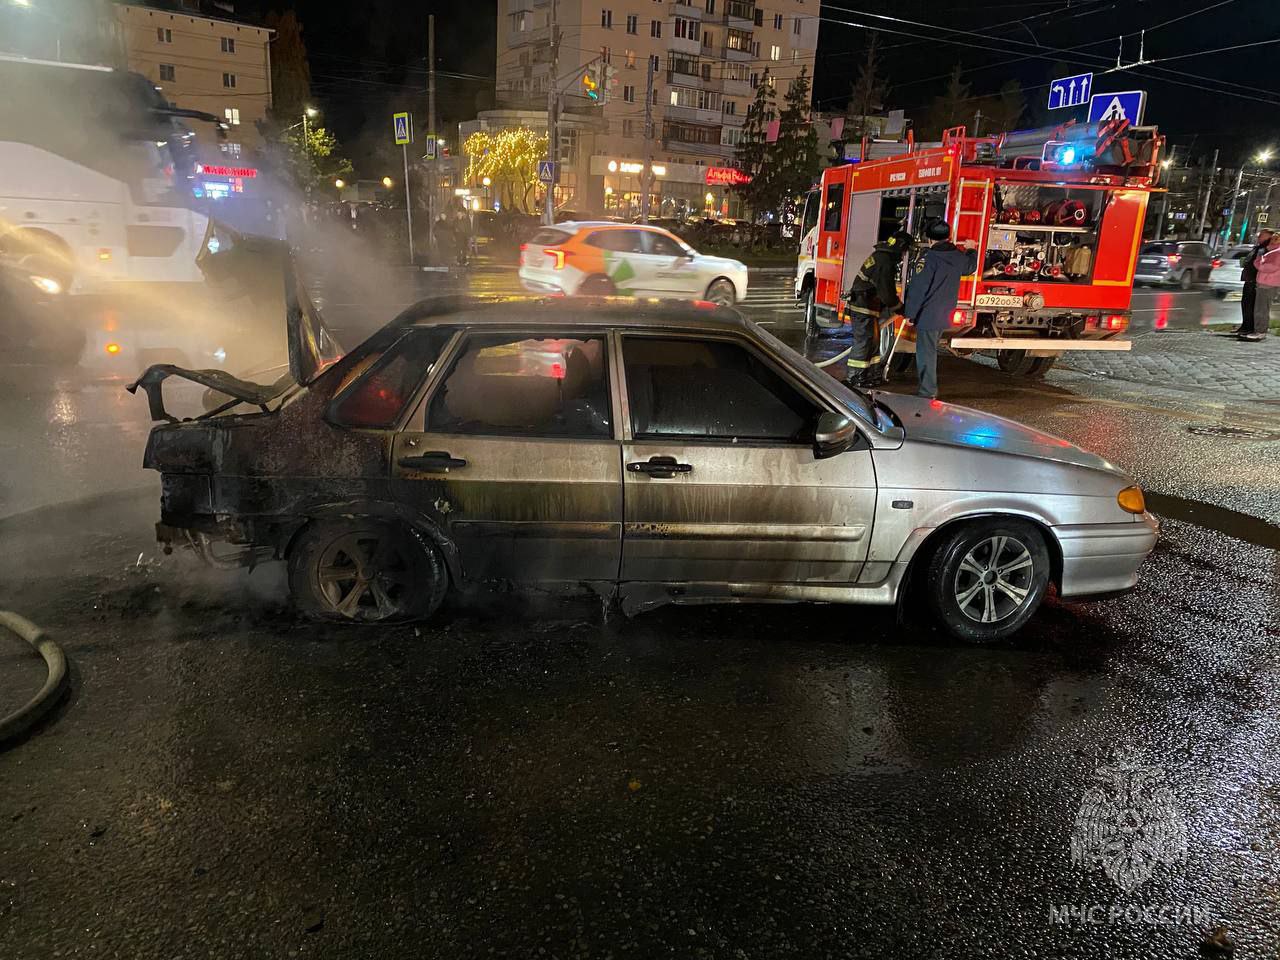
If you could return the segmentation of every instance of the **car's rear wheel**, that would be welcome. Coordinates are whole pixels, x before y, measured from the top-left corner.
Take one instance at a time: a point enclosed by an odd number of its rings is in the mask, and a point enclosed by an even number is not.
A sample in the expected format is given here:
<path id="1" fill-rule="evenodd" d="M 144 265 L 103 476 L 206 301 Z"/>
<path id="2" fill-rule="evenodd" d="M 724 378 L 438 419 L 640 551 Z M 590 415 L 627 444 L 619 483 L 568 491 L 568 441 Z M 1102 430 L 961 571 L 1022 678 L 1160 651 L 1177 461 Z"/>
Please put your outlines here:
<path id="1" fill-rule="evenodd" d="M 731 307 L 736 303 L 736 291 L 733 283 L 727 279 L 721 278 L 713 281 L 708 287 L 705 294 L 705 299 L 720 306 Z"/>
<path id="2" fill-rule="evenodd" d="M 1179 278 L 1178 283 L 1179 288 L 1183 290 L 1191 290 L 1195 278 L 1192 270 L 1188 269 L 1183 271 Z"/>
<path id="3" fill-rule="evenodd" d="M 1050 576 L 1050 557 L 1043 536 L 1032 524 L 1012 518 L 993 517 L 971 521 L 955 528 L 933 553 L 923 585 L 927 602 L 938 620 L 952 635 L 969 642 L 993 642 L 1011 635 L 1026 623 L 1042 601 Z"/>
<path id="4" fill-rule="evenodd" d="M 594 275 L 584 279 L 578 290 L 579 295 L 588 296 L 611 296 L 616 294 L 616 285 L 605 275 Z"/>
<path id="5" fill-rule="evenodd" d="M 304 529 L 289 555 L 289 584 L 295 602 L 306 615 L 325 620 L 364 622 L 388 622 L 429 616 L 440 606 L 448 586 L 448 574 L 439 552 L 415 532 L 400 524 L 365 521 L 318 522 Z"/>

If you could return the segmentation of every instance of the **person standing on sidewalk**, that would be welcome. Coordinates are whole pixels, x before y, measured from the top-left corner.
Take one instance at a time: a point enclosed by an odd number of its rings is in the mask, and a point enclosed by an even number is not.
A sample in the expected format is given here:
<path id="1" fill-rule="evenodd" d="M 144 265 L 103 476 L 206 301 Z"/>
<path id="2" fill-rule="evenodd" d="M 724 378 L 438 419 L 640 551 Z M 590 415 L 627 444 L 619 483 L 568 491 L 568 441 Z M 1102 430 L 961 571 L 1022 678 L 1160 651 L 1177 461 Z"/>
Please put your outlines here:
<path id="1" fill-rule="evenodd" d="M 1254 261 L 1267 250 L 1273 237 L 1273 231 L 1263 228 L 1257 234 L 1255 245 L 1243 261 L 1241 278 L 1243 282 L 1241 304 L 1242 322 L 1233 332 L 1238 335 L 1246 335 L 1253 332 L 1253 316 L 1257 287 L 1257 269 Z"/>
<path id="2" fill-rule="evenodd" d="M 961 278 L 977 270 L 976 244 L 971 240 L 965 240 L 963 251 L 950 241 L 950 227 L 944 220 L 938 219 L 926 227 L 926 237 L 933 242 L 917 265 L 907 284 L 904 315 L 915 326 L 916 360 L 919 396 L 932 399 L 937 397 L 937 353 L 941 333 L 948 328 L 952 312 L 956 306 Z"/>
<path id="3" fill-rule="evenodd" d="M 846 385 L 862 388 L 874 387 L 880 381 L 881 347 L 881 323 L 896 314 L 902 307 L 897 285 L 903 257 L 910 251 L 914 238 L 900 229 L 885 240 L 875 244 L 870 256 L 864 261 L 848 292 L 846 308 L 851 321 L 851 346 L 847 364 Z"/>
<path id="4" fill-rule="evenodd" d="M 1280 244 L 1272 244 L 1258 255 L 1253 264 L 1256 271 L 1256 290 L 1251 329 L 1241 334 L 1240 339 L 1251 342 L 1262 341 L 1267 335 L 1270 323 L 1271 307 L 1280 297 Z"/>

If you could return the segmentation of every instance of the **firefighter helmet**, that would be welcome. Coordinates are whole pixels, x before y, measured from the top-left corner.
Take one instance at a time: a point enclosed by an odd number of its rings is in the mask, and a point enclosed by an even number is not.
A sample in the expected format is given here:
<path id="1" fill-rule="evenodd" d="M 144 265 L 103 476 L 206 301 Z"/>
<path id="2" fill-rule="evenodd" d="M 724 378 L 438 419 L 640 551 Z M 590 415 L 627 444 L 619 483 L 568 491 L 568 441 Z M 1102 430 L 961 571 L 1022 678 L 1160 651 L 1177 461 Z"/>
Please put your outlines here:
<path id="1" fill-rule="evenodd" d="M 914 239 L 912 235 L 904 230 L 898 230 L 886 239 L 886 244 L 897 253 L 909 251 L 914 243 Z"/>

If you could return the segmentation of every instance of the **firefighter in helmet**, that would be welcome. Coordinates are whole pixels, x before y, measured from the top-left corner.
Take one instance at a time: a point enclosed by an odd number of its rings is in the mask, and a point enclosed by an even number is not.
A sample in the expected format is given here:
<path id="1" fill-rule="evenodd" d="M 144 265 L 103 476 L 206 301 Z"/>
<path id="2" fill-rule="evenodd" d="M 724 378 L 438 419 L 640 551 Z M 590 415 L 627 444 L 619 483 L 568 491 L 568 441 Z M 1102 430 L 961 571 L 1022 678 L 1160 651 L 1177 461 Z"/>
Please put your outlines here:
<path id="1" fill-rule="evenodd" d="M 898 295 L 897 284 L 903 259 L 910 251 L 914 239 L 909 233 L 900 230 L 874 246 L 872 253 L 862 264 L 846 297 L 846 315 L 850 318 L 852 335 L 845 382 L 850 386 L 869 387 L 878 384 L 881 374 L 881 321 L 887 320 L 902 309 L 902 301 Z"/>

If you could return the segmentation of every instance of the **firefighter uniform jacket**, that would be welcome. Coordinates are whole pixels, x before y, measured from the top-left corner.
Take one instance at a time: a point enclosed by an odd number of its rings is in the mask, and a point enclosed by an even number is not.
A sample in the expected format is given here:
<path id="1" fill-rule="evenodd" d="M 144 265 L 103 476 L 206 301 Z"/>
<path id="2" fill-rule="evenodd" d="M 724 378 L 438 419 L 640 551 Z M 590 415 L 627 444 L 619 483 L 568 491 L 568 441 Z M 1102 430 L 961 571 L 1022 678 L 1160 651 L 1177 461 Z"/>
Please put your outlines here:
<path id="1" fill-rule="evenodd" d="M 897 283 L 901 261 L 901 251 L 883 243 L 877 243 L 870 255 L 863 263 L 851 286 L 848 299 L 853 306 L 877 312 L 883 309 L 893 309 L 901 303 L 897 290 Z"/>

